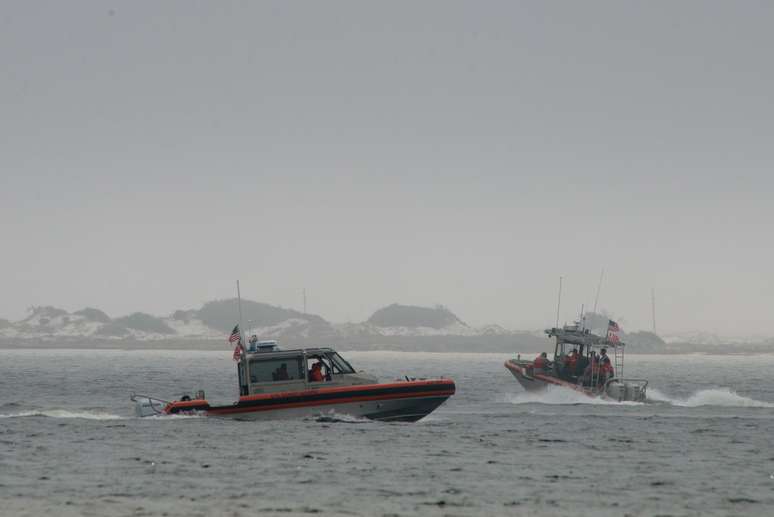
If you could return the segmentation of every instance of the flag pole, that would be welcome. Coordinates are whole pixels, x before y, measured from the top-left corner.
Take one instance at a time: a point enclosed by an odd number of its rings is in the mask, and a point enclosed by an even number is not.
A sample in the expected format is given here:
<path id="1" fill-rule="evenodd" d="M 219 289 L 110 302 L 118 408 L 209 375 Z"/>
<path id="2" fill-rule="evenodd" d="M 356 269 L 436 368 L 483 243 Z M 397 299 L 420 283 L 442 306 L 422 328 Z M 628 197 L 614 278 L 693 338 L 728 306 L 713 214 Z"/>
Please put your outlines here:
<path id="1" fill-rule="evenodd" d="M 241 297 L 239 279 L 236 282 L 237 287 L 238 303 L 239 316 L 240 334 L 240 345 L 242 341 L 242 334 L 245 330 L 243 324 L 243 319 L 241 303 Z"/>
<path id="2" fill-rule="evenodd" d="M 241 303 L 241 296 L 239 280 L 236 281 L 238 299 L 239 321 L 239 339 L 238 343 L 241 350 L 241 355 L 240 362 L 242 363 L 245 395 L 249 395 L 248 373 L 249 375 L 246 357 L 246 349 L 244 345 L 242 336 L 245 331 L 243 324 L 243 319 Z M 240 387 L 240 391 L 242 391 L 242 387 Z"/>

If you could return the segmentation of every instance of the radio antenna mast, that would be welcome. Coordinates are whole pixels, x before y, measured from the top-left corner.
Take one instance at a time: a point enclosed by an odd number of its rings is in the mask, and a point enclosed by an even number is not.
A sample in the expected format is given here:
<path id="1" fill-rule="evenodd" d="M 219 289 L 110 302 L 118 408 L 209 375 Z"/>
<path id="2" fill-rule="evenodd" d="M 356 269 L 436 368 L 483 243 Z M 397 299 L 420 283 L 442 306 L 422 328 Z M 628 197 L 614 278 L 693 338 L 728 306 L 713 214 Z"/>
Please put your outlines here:
<path id="1" fill-rule="evenodd" d="M 560 276 L 559 279 L 559 284 L 558 301 L 557 305 L 556 324 L 556 328 L 558 328 L 561 301 L 562 287 L 562 276 Z"/>
<path id="2" fill-rule="evenodd" d="M 604 272 L 604 268 L 603 268 L 600 274 L 595 300 L 594 304 L 593 313 L 596 314 L 599 297 L 600 295 L 601 287 L 603 279 Z"/>

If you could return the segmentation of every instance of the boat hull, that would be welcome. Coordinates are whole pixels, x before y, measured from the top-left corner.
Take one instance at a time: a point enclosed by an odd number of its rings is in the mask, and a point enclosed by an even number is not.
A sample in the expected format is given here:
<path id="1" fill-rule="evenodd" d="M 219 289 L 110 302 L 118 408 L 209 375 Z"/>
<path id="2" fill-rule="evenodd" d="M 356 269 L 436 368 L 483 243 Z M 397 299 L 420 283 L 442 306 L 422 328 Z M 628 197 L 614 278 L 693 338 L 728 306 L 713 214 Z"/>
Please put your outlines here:
<path id="1" fill-rule="evenodd" d="M 446 379 L 432 380 L 313 389 L 297 392 L 285 392 L 244 396 L 235 404 L 226 406 L 210 406 L 205 400 L 170 403 L 164 410 L 168 414 L 202 413 L 208 416 L 226 417 L 242 420 L 288 419 L 336 415 L 347 415 L 385 421 L 401 421 L 414 422 L 428 415 L 455 393 L 454 381 Z"/>
<path id="2" fill-rule="evenodd" d="M 559 386 L 579 392 L 591 397 L 598 396 L 589 388 L 577 385 L 543 373 L 533 373 L 530 375 L 525 365 L 509 359 L 505 364 L 506 369 L 510 371 L 516 379 L 526 390 L 531 392 L 544 390 L 551 385 Z"/>
<path id="3" fill-rule="evenodd" d="M 615 379 L 596 389 L 569 382 L 543 372 L 528 371 L 526 361 L 507 360 L 505 366 L 525 389 L 532 392 L 543 390 L 552 385 L 575 391 L 589 397 L 597 397 L 612 401 L 645 402 L 647 381 L 636 379 Z"/>

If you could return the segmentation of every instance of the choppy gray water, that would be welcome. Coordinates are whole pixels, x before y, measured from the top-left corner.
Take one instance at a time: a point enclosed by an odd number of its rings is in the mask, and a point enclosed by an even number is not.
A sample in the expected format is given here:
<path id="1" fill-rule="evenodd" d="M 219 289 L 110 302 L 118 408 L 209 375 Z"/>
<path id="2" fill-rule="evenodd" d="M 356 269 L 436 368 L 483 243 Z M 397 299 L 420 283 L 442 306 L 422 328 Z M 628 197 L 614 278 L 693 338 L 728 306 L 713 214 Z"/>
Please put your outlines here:
<path id="1" fill-rule="evenodd" d="M 127 396 L 133 390 L 171 398 L 182 390 L 205 389 L 211 402 L 232 402 L 236 396 L 235 368 L 229 352 L 37 350 L 0 350 L 0 515 L 291 515 L 300 514 L 349 515 L 774 515 L 774 356 L 628 356 L 627 375 L 650 378 L 651 403 L 623 405 L 594 401 L 560 390 L 538 395 L 526 394 L 502 365 L 505 354 L 345 353 L 356 368 L 368 370 L 386 380 L 402 376 L 450 376 L 457 382 L 457 394 L 431 416 L 416 424 L 372 422 L 347 418 L 253 423 L 194 417 L 136 419 Z"/>

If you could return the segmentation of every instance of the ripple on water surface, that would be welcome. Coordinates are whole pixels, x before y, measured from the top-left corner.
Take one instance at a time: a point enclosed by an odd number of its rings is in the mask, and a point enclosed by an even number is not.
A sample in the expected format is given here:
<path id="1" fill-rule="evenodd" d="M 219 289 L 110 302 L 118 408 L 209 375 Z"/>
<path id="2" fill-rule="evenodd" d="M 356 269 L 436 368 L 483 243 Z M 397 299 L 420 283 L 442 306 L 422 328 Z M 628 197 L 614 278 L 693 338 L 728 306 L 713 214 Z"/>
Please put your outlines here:
<path id="1" fill-rule="evenodd" d="M 525 393 L 502 365 L 505 354 L 437 354 L 353 353 L 347 355 L 355 365 L 385 379 L 444 375 L 457 380 L 457 394 L 427 419 L 415 424 L 373 422 L 334 414 L 297 421 L 247 422 L 206 418 L 135 418 L 128 394 L 136 389 L 170 399 L 184 390 L 203 388 L 215 403 L 235 400 L 234 367 L 228 352 L 57 351 L 57 365 L 42 364 L 36 354 L 0 352 L 0 498 L 5 514 L 186 515 L 199 514 L 268 515 L 318 514 L 331 515 L 624 515 L 767 515 L 774 502 L 774 463 L 769 436 L 774 435 L 774 391 L 763 383 L 750 381 L 774 371 L 774 356 L 745 361 L 690 357 L 691 369 L 674 376 L 658 357 L 627 357 L 629 375 L 650 378 L 650 403 L 623 405 L 592 399 L 573 392 L 551 390 L 540 394 Z"/>

